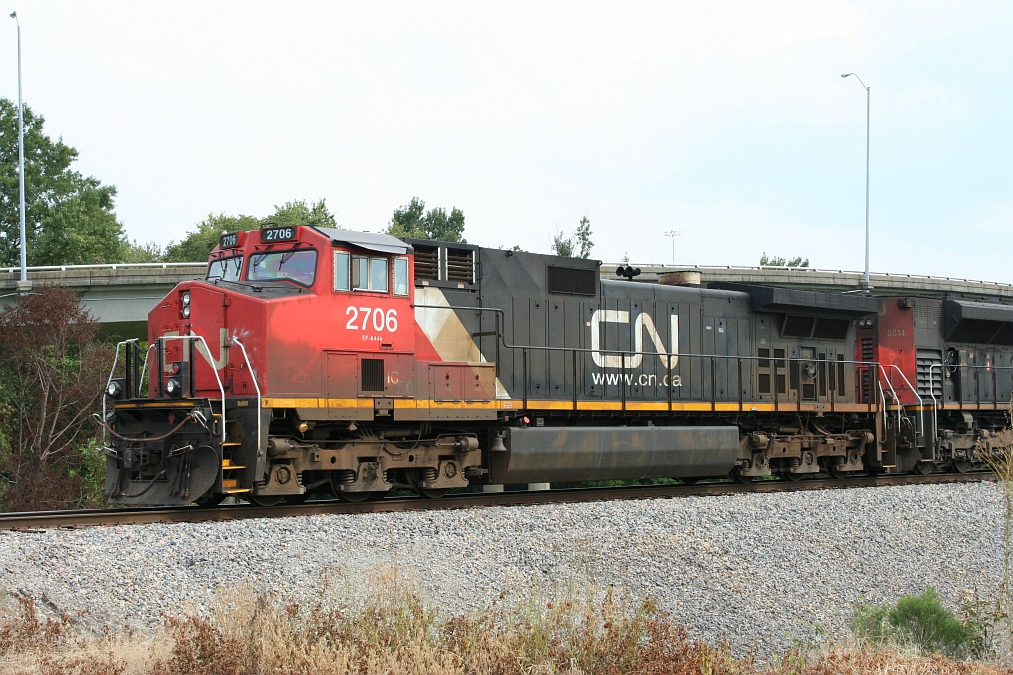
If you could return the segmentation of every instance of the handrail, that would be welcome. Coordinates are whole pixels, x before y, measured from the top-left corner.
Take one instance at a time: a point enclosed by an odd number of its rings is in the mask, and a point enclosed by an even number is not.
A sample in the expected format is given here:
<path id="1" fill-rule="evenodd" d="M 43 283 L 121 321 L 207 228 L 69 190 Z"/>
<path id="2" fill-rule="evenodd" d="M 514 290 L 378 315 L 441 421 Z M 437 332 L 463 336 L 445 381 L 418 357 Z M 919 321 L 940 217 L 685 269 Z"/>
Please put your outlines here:
<path id="1" fill-rule="evenodd" d="M 893 400 L 893 405 L 897 406 L 898 432 L 899 433 L 901 425 L 901 405 L 900 400 L 892 384 L 886 376 L 885 374 L 885 370 L 882 365 L 877 364 L 878 370 L 883 372 L 883 379 L 885 379 L 888 386 L 890 388 Z M 879 386 L 881 391 L 883 392 L 881 380 Z M 885 397 L 885 392 L 883 399 L 884 403 L 884 408 L 886 404 Z"/>
<path id="2" fill-rule="evenodd" d="M 918 400 L 919 404 L 920 419 L 922 428 L 919 434 L 924 436 L 924 403 L 922 398 L 918 393 L 916 388 L 912 386 L 910 382 L 901 369 L 895 364 L 890 364 L 890 367 L 896 370 L 901 376 L 908 387 Z"/>
<path id="3" fill-rule="evenodd" d="M 242 342 L 236 337 L 232 337 L 231 342 L 239 346 L 243 354 L 245 362 L 251 373 L 257 396 L 257 449 L 258 453 L 262 451 L 261 440 L 262 442 L 261 415 L 262 394 L 259 385 L 256 371 L 254 370 L 246 349 Z"/>
<path id="4" fill-rule="evenodd" d="M 102 395 L 102 410 L 103 432 L 103 444 L 107 443 L 108 431 L 106 426 L 107 422 L 107 398 L 106 393 L 115 373 L 118 362 L 120 347 L 130 342 L 139 342 L 137 338 L 133 339 L 121 341 L 117 343 L 114 355 L 114 361 L 111 368 L 109 376 L 107 379 L 106 388 Z"/>
<path id="5" fill-rule="evenodd" d="M 691 353 L 656 352 L 568 347 L 557 347 L 534 345 L 517 345 L 508 343 L 504 332 L 497 332 L 497 349 L 501 343 L 504 349 L 521 350 L 523 363 L 522 402 L 526 409 L 529 396 L 527 377 L 527 351 L 533 350 L 579 354 L 618 355 L 624 371 L 627 356 L 662 356 L 667 358 L 670 365 L 666 369 L 672 371 L 677 367 L 672 359 L 703 358 L 710 359 L 713 365 L 714 359 L 758 361 L 782 361 L 786 363 L 824 363 L 832 366 L 838 364 L 880 368 L 879 362 L 848 360 L 814 359 L 787 356 L 779 358 L 748 355 L 695 354 Z M 443 305 L 414 304 L 412 308 L 485 312 L 494 312 L 497 316 L 497 329 L 501 325 L 505 327 L 505 312 L 502 308 Z M 772 383 L 776 407 L 778 394 L 776 379 Z M 623 398 L 622 409 L 625 410 L 625 385 L 620 396 Z M 711 398 L 716 400 L 716 393 L 713 380 Z M 793 405 L 800 406 L 802 402 L 800 398 Z M 504 317 L 503 323 L 499 323 L 499 316 Z"/>
<path id="6" fill-rule="evenodd" d="M 201 354 L 209 364 L 215 375 L 221 395 L 221 431 L 222 443 L 225 442 L 226 433 L 225 429 L 226 425 L 226 408 L 224 387 L 217 369 L 209 358 L 211 352 L 207 343 L 203 336 L 193 333 L 188 335 L 163 335 L 158 339 L 163 340 L 179 339 L 182 340 L 199 340 L 205 346 L 205 352 Z M 147 355 L 146 353 L 145 364 L 145 369 L 147 364 Z M 153 345 L 148 347 L 150 352 L 150 350 Z M 163 374 L 159 373 L 159 378 Z"/>
<path id="7" fill-rule="evenodd" d="M 701 265 L 689 265 L 666 263 L 639 263 L 633 265 L 645 268 L 669 268 L 676 271 L 712 270 L 716 271 L 725 270 L 758 271 L 784 271 L 823 274 L 846 275 L 864 278 L 864 272 L 835 269 L 828 269 L 804 267 L 774 266 Z M 949 281 L 962 282 L 1013 288 L 1013 284 L 1005 282 L 998 282 L 940 276 L 882 272 L 872 272 L 869 277 L 879 277 L 891 279 L 922 279 L 936 281 Z M 603 262 L 601 268 L 615 267 L 618 263 Z"/>
<path id="8" fill-rule="evenodd" d="M 207 266 L 207 261 L 200 262 L 173 262 L 151 263 L 120 263 L 98 264 L 64 265 L 42 266 L 30 266 L 25 269 L 29 272 L 68 271 L 94 269 L 109 269 L 113 270 L 124 269 L 162 269 Z M 0 273 L 11 273 L 20 272 L 20 267 L 0 268 Z"/>

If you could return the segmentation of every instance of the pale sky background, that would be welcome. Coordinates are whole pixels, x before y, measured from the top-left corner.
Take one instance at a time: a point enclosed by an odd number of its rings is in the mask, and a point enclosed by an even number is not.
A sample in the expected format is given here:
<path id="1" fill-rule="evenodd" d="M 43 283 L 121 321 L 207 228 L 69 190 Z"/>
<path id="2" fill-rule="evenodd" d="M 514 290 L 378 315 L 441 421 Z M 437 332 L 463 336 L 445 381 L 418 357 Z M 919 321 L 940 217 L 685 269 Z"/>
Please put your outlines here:
<path id="1" fill-rule="evenodd" d="M 112 2 L 95 0 L 10 3 L 23 22 L 24 100 L 47 118 L 47 130 L 80 150 L 78 169 L 119 187 L 117 211 L 131 238 L 161 242 L 177 239 L 211 211 L 265 215 L 285 200 L 324 198 L 345 228 L 379 231 L 395 209 L 416 194 L 430 205 L 464 209 L 469 242 L 547 252 L 556 226 L 571 232 L 585 212 L 592 221 L 597 259 L 672 262 L 670 230 L 681 230 L 675 257 L 678 263 L 752 265 L 763 253 L 808 256 L 815 267 L 860 270 L 864 264 L 865 90 L 843 72 L 856 71 L 872 89 L 872 270 L 1013 281 L 1013 229 L 1013 6 L 1008 2 L 905 2 L 412 3 Z M 0 33 L 0 95 L 16 98 L 16 37 L 13 19 Z"/>

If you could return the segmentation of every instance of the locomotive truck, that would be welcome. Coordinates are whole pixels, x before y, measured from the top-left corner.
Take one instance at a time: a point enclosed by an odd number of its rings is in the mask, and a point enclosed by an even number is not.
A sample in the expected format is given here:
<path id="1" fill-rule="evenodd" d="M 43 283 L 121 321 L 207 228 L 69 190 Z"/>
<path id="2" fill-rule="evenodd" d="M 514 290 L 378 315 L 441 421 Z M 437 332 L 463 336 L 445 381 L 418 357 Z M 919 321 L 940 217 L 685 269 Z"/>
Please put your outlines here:
<path id="1" fill-rule="evenodd" d="M 106 499 L 118 504 L 214 504 L 231 495 L 261 505 L 300 501 L 320 492 L 355 502 L 405 488 L 431 498 L 472 485 L 629 479 L 731 477 L 742 482 L 773 475 L 793 481 L 822 472 L 839 477 L 855 473 L 965 471 L 982 467 L 983 454 L 1013 442 L 1004 420 L 1013 389 L 1013 307 L 998 299 L 881 297 L 746 284 L 675 285 L 602 279 L 599 261 L 307 226 L 265 228 L 224 234 L 210 256 L 205 279 L 180 283 L 148 313 L 148 343 L 120 342 L 104 399 L 107 463 Z"/>

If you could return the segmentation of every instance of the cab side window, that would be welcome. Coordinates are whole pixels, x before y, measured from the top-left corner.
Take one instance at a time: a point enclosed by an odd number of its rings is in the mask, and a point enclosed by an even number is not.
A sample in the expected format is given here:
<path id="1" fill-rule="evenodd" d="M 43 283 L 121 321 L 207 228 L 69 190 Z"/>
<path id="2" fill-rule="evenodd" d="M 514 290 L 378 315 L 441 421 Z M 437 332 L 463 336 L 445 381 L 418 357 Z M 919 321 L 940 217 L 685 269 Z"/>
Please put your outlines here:
<path id="1" fill-rule="evenodd" d="M 350 254 L 346 252 L 334 251 L 334 291 L 350 291 L 349 267 L 350 263 Z"/>
<path id="2" fill-rule="evenodd" d="M 395 295 L 404 296 L 408 296 L 408 259 L 403 257 L 398 257 L 393 259 L 394 283 L 393 291 Z"/>
<path id="3" fill-rule="evenodd" d="M 334 280 L 333 287 L 335 291 L 366 291 L 382 293 L 388 293 L 390 289 L 390 274 L 388 258 L 357 255 L 342 251 L 334 251 Z M 405 260 L 404 279 L 405 290 L 402 294 L 407 295 L 407 269 Z"/>

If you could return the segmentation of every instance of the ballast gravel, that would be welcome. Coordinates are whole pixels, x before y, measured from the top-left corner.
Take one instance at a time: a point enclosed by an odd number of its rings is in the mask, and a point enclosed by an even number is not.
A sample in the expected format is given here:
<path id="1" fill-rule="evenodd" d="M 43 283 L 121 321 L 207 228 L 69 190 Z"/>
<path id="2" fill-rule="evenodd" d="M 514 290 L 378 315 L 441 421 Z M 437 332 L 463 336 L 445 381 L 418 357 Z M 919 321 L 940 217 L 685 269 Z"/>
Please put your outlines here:
<path id="1" fill-rule="evenodd" d="M 0 534 L 0 594 L 35 597 L 44 610 L 75 615 L 84 629 L 99 630 L 103 625 L 151 630 L 162 624 L 162 614 L 208 607 L 218 588 L 248 585 L 304 600 L 313 598 L 329 579 L 329 593 L 355 591 L 373 571 L 391 567 L 409 571 L 443 613 L 461 613 L 486 607 L 501 594 L 550 593 L 572 584 L 612 585 L 627 597 L 651 597 L 694 635 L 717 641 L 726 635 L 737 653 L 774 654 L 798 642 L 813 643 L 846 636 L 853 605 L 858 600 L 887 601 L 934 586 L 948 605 L 955 608 L 960 590 L 977 586 L 984 596 L 993 595 L 1003 572 L 1002 503 L 998 486 L 989 482 L 551 505 L 477 508 L 441 511 L 296 517 L 193 524 L 156 524 Z"/>

